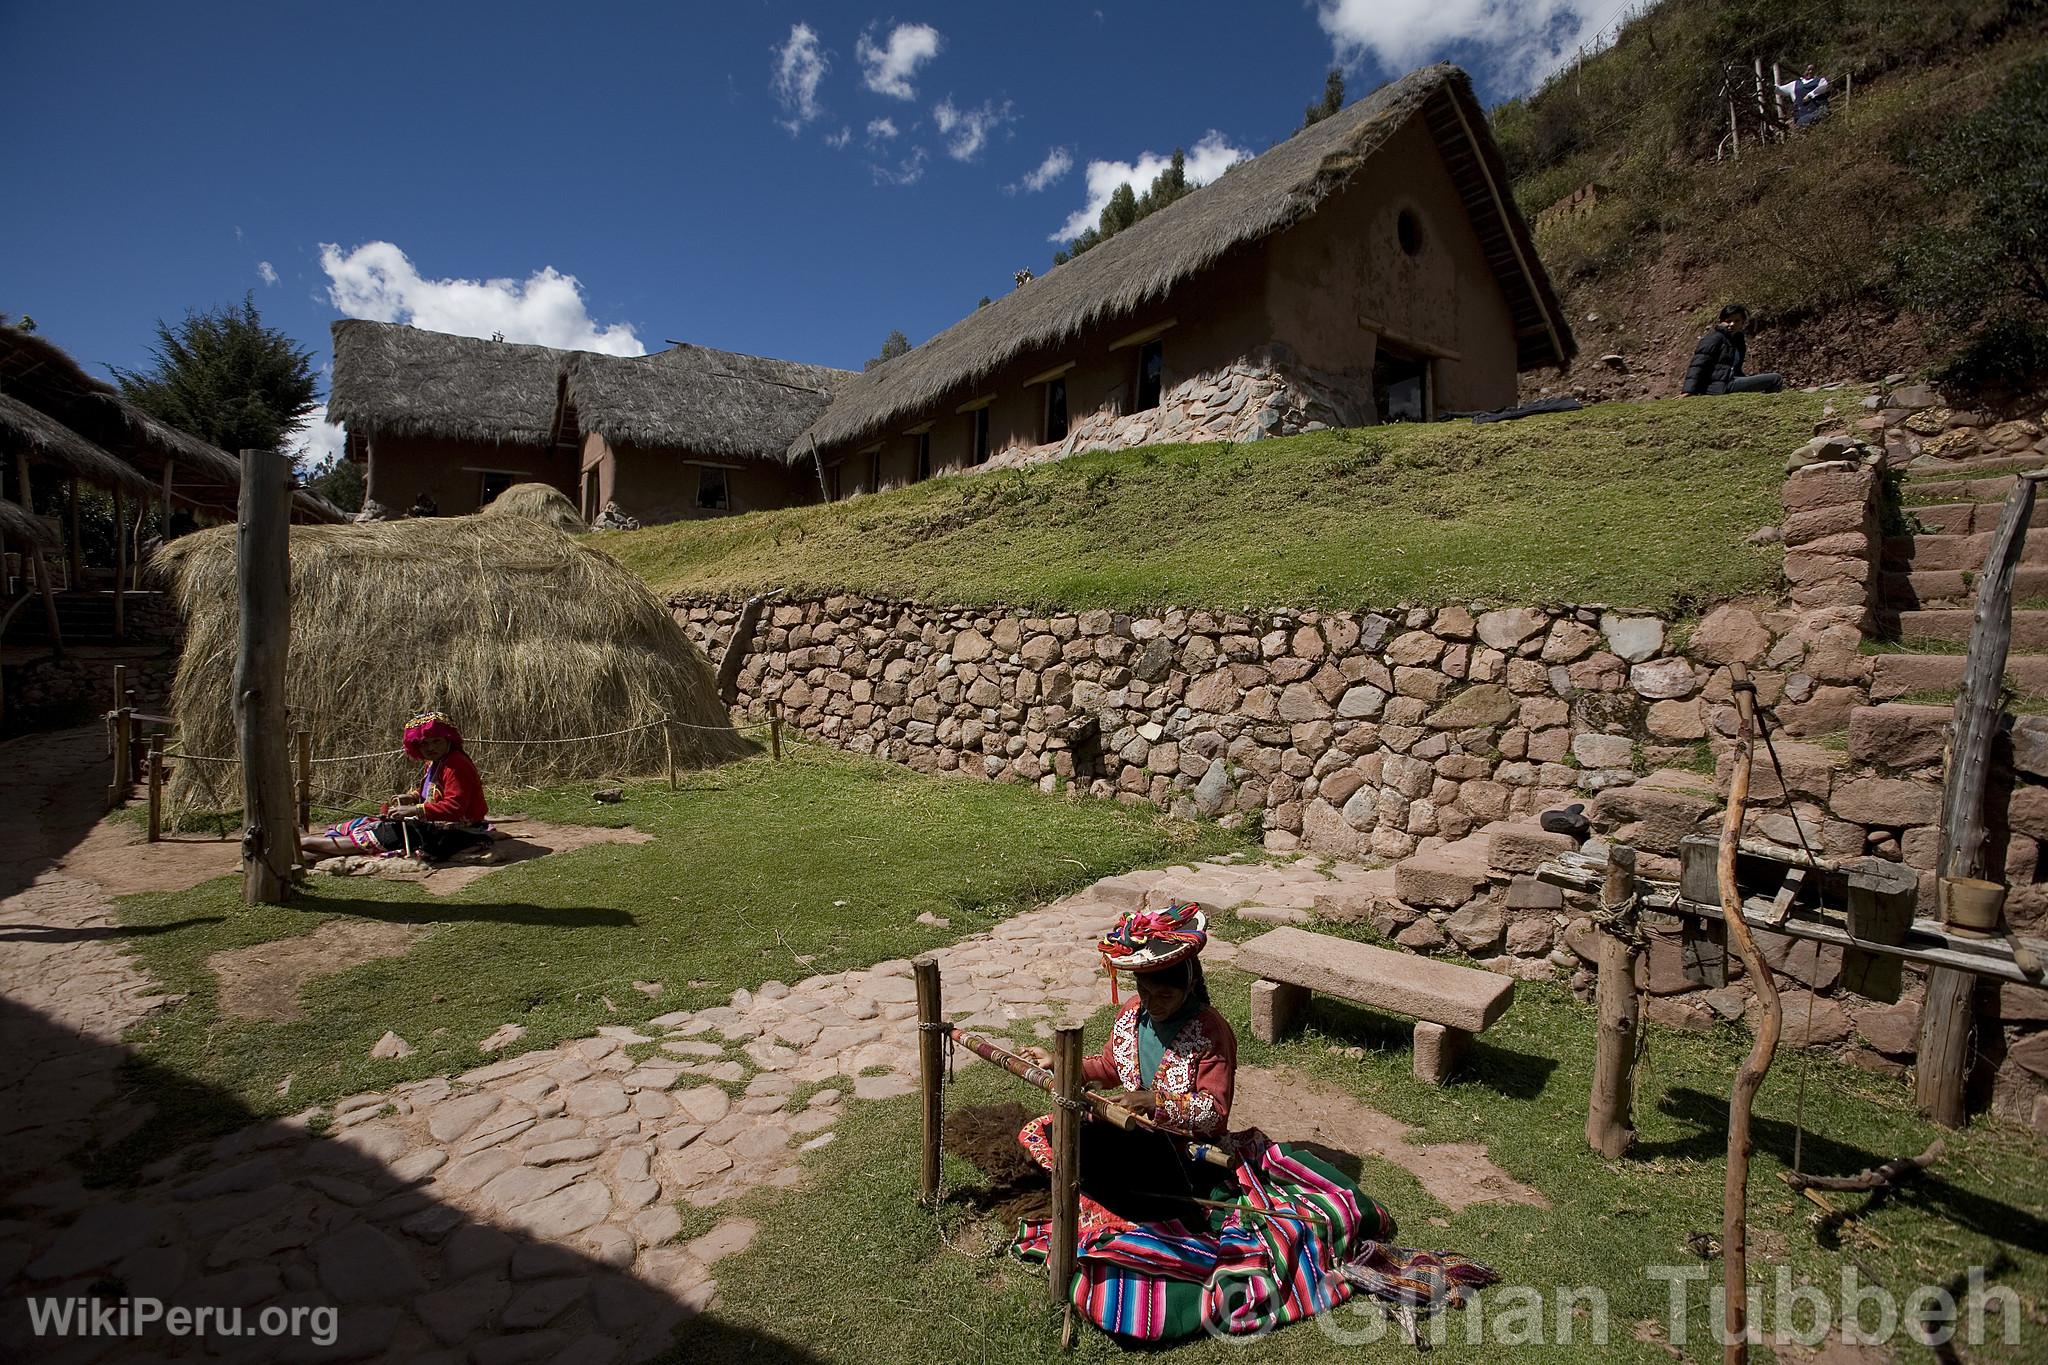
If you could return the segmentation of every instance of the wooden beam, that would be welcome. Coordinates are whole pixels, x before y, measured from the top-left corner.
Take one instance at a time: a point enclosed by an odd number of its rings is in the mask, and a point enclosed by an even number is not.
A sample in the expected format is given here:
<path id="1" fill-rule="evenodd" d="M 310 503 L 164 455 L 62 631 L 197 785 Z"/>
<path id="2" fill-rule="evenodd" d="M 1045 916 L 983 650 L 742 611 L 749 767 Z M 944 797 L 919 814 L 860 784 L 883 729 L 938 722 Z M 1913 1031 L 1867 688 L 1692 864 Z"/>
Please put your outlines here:
<path id="1" fill-rule="evenodd" d="M 238 723 L 244 826 L 242 853 L 245 903 L 283 904 L 298 852 L 285 701 L 289 630 L 289 571 L 290 461 L 273 451 L 246 449 L 241 452 L 243 482 L 237 525 L 239 644 L 233 687 Z"/>
<path id="2" fill-rule="evenodd" d="M 991 406 L 996 400 L 997 394 L 992 393 L 973 399 L 956 407 L 956 414 L 964 415 Z"/>
<path id="3" fill-rule="evenodd" d="M 127 572 L 127 547 L 124 533 L 125 514 L 122 490 L 117 486 L 112 489 L 115 554 L 113 593 L 114 634 L 117 641 L 125 641 L 125 599 L 123 587 Z"/>
<path id="4" fill-rule="evenodd" d="M 1431 358 L 1457 362 L 1463 361 L 1461 353 L 1428 341 L 1390 330 L 1376 319 L 1361 315 L 1358 319 L 1359 325 L 1366 330 L 1373 332 L 1382 340 Z"/>
<path id="5" fill-rule="evenodd" d="M 1108 350 L 1113 351 L 1143 344 L 1158 338 L 1177 324 L 1177 319 L 1170 318 L 1164 321 L 1131 333 L 1110 343 Z"/>
<path id="6" fill-rule="evenodd" d="M 937 960 L 927 956 L 913 960 L 919 1030 L 918 1042 L 922 1104 L 922 1155 L 920 1201 L 929 1207 L 937 1203 L 940 1187 L 943 1115 L 942 1023 L 943 1019 L 940 971 Z"/>
<path id="7" fill-rule="evenodd" d="M 1050 368 L 1023 381 L 1023 387 L 1029 387 L 1046 383 L 1063 376 L 1074 369 L 1076 363 L 1071 361 Z"/>
<path id="8" fill-rule="evenodd" d="M 1637 978 L 1637 962 L 1641 950 L 1635 894 L 1635 850 L 1625 844 L 1611 847 L 1602 898 L 1596 995 L 1598 1022 L 1594 1076 L 1590 1090 L 1585 1132 L 1588 1144 L 1606 1160 L 1618 1160 L 1633 1144 L 1636 1134 L 1632 1117 L 1633 1071 L 1640 1028 L 1641 991 Z"/>
<path id="9" fill-rule="evenodd" d="M 75 476 L 67 480 L 67 579 L 69 590 L 78 591 L 83 580 L 83 568 L 80 526 L 81 521 L 78 494 L 78 482 Z"/>
<path id="10" fill-rule="evenodd" d="M 1568 355 L 1547 303 L 1541 296 L 1541 278 L 1531 266 L 1512 227 L 1512 211 L 1483 156 L 1477 152 L 1480 145 L 1456 95 L 1447 96 L 1470 145 L 1501 220 L 1516 260 L 1527 280 L 1532 294 L 1541 313 L 1559 365 L 1568 364 Z"/>
<path id="11" fill-rule="evenodd" d="M 1077 1025 L 1056 1028 L 1054 1059 L 1054 1102 L 1052 1132 L 1054 1155 L 1051 1239 L 1048 1258 L 1049 1296 L 1054 1308 L 1064 1308 L 1069 1304 L 1077 1258 L 1079 1195 L 1078 1149 L 1083 1085 L 1082 1066 L 1082 1029 Z"/>

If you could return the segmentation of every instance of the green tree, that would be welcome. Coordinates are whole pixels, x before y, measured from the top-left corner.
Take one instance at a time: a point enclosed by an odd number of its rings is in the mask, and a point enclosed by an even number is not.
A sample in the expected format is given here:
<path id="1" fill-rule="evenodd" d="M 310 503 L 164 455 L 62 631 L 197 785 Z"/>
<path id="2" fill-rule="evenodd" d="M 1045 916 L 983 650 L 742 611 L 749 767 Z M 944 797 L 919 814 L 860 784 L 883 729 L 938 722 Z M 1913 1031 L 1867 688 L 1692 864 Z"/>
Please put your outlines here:
<path id="1" fill-rule="evenodd" d="M 335 454 L 303 474 L 304 486 L 344 511 L 353 513 L 362 510 L 365 491 L 365 482 L 361 467 L 343 454 Z"/>
<path id="2" fill-rule="evenodd" d="M 1101 211 L 1097 225 L 1088 229 L 1070 243 L 1067 250 L 1054 253 L 1054 265 L 1063 264 L 1197 189 L 1187 178 L 1185 152 L 1177 147 L 1167 167 L 1154 178 L 1141 197 L 1128 182 L 1119 185 Z"/>
<path id="3" fill-rule="evenodd" d="M 1324 90 L 1320 101 L 1306 105 L 1301 129 L 1304 130 L 1338 112 L 1344 106 L 1345 84 L 1342 69 L 1334 66 L 1327 72 Z"/>
<path id="4" fill-rule="evenodd" d="M 878 354 L 864 362 L 864 370 L 871 370 L 890 360 L 907 353 L 912 348 L 902 330 L 892 330 L 885 339 Z"/>
<path id="5" fill-rule="evenodd" d="M 232 453 L 244 448 L 280 449 L 289 433 L 314 406 L 315 387 L 311 354 L 280 330 L 264 326 L 250 294 L 241 305 L 189 313 L 175 328 L 159 320 L 152 366 L 145 372 L 113 370 L 124 396 L 149 413 Z"/>

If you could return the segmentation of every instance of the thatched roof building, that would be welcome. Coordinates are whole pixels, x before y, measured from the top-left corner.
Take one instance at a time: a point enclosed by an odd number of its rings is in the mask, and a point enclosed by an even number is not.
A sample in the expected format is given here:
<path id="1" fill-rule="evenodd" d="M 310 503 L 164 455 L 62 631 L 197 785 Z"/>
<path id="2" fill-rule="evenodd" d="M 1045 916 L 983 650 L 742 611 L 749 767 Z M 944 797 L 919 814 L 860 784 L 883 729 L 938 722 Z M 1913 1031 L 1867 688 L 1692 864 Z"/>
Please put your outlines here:
<path id="1" fill-rule="evenodd" d="M 396 750 L 405 719 L 424 707 L 445 710 L 461 728 L 489 788 L 660 772 L 665 764 L 664 719 L 680 766 L 705 767 L 749 753 L 720 704 L 710 667 L 661 603 L 619 563 L 556 529 L 555 518 L 569 510 L 556 494 L 513 501 L 544 513 L 539 518 L 501 507 L 483 515 L 293 528 L 290 538 L 292 612 L 286 702 L 295 724 L 311 730 L 315 758 Z M 184 749 L 200 755 L 236 753 L 231 683 L 238 628 L 232 527 L 185 536 L 164 551 L 187 631 L 172 702 Z M 389 756 L 317 766 L 321 803 L 385 796 L 417 778 L 417 765 Z M 231 803 L 239 778 L 227 765 L 177 764 L 172 799 L 188 808 Z"/>
<path id="2" fill-rule="evenodd" d="M 855 376 L 844 370 L 682 344 L 640 358 L 573 353 L 566 367 L 567 393 L 585 434 L 599 434 L 611 445 L 663 448 L 738 459 L 781 458 L 795 438 L 825 412 L 836 390 Z"/>
<path id="3" fill-rule="evenodd" d="M 449 335 L 392 323 L 344 319 L 331 325 L 334 369 L 327 405 L 329 421 L 348 425 L 352 436 L 387 435 L 434 438 L 475 444 L 545 446 L 553 436 L 558 388 L 564 353 L 552 348 Z"/>

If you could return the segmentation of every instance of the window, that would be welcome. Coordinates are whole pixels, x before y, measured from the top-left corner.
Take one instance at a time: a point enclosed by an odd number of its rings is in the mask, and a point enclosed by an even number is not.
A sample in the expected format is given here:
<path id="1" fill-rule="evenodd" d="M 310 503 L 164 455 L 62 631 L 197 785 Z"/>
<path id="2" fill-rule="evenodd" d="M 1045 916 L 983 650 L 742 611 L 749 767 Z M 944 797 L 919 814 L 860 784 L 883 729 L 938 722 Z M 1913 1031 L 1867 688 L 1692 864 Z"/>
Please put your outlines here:
<path id="1" fill-rule="evenodd" d="M 836 463 L 825 469 L 826 500 L 835 502 L 842 499 L 842 479 L 843 463 Z"/>
<path id="2" fill-rule="evenodd" d="M 1139 352 L 1134 412 L 1152 410 L 1160 405 L 1163 379 L 1163 345 L 1161 340 L 1155 339 L 1143 344 Z"/>
<path id="3" fill-rule="evenodd" d="M 481 482 L 478 506 L 481 507 L 489 504 L 501 493 L 520 480 L 522 476 L 516 473 L 501 471 L 484 471 L 481 476 Z"/>
<path id="4" fill-rule="evenodd" d="M 1378 351 L 1373 373 L 1374 401 L 1379 422 L 1429 421 L 1429 360 L 1412 357 L 1389 349 L 1383 342 Z"/>
<path id="5" fill-rule="evenodd" d="M 871 454 L 868 487 L 869 492 L 880 492 L 882 476 L 882 453 L 879 448 Z"/>
<path id="6" fill-rule="evenodd" d="M 1396 228 L 1397 241 L 1403 253 L 1410 257 L 1420 256 L 1424 246 L 1423 232 L 1419 218 L 1412 209 L 1404 208 L 1397 213 Z"/>
<path id="7" fill-rule="evenodd" d="M 584 472 L 582 499 L 582 507 L 583 517 L 586 522 L 594 521 L 602 510 L 599 504 L 600 482 L 599 471 L 595 466 Z"/>
<path id="8" fill-rule="evenodd" d="M 990 454 L 990 407 L 982 406 L 971 412 L 972 432 L 969 463 L 977 465 L 987 462 Z"/>
<path id="9" fill-rule="evenodd" d="M 1065 380 L 1063 376 L 1049 380 L 1045 387 L 1044 441 L 1048 443 L 1064 440 L 1068 433 L 1067 401 Z"/>
<path id="10" fill-rule="evenodd" d="M 711 511 L 726 511 L 730 509 L 728 481 L 728 472 L 722 468 L 706 466 L 698 466 L 698 484 L 695 506 L 698 510 Z"/>
<path id="11" fill-rule="evenodd" d="M 921 481 L 930 478 L 932 474 L 930 435 L 928 430 L 915 435 L 916 454 L 915 479 Z"/>

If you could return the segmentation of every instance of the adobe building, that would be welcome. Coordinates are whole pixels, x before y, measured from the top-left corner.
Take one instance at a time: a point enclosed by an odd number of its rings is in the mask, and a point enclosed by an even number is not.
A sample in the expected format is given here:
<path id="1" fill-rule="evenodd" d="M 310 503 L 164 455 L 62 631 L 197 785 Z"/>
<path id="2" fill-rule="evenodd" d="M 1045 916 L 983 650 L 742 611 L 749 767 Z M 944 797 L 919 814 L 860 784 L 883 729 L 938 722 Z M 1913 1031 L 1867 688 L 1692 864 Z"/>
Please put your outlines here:
<path id="1" fill-rule="evenodd" d="M 977 466 L 1026 464 L 1084 450 L 1184 441 L 1232 441 L 1513 405 L 1519 371 L 1568 363 L 1576 347 L 1508 187 L 1504 165 L 1464 72 L 1439 64 L 1389 84 L 971 315 L 910 352 L 849 380 L 788 456 L 842 470 L 841 488 L 885 486 Z"/>

